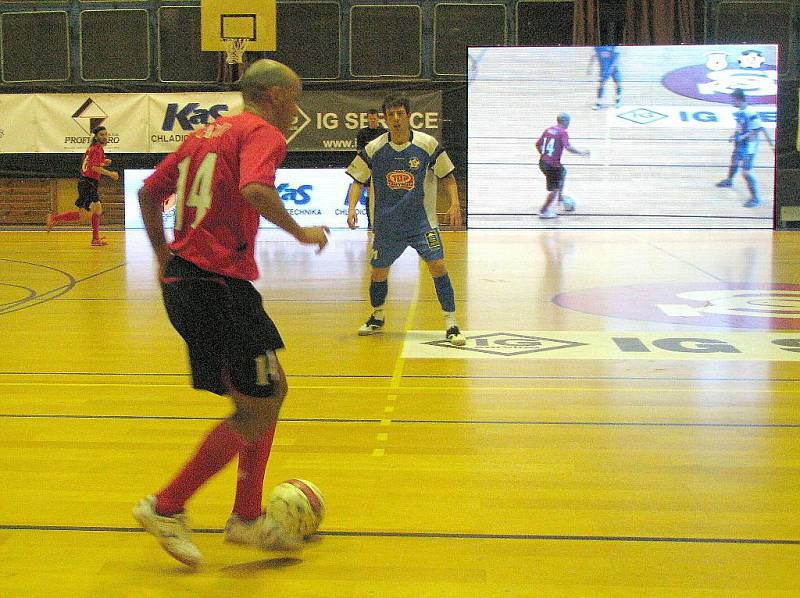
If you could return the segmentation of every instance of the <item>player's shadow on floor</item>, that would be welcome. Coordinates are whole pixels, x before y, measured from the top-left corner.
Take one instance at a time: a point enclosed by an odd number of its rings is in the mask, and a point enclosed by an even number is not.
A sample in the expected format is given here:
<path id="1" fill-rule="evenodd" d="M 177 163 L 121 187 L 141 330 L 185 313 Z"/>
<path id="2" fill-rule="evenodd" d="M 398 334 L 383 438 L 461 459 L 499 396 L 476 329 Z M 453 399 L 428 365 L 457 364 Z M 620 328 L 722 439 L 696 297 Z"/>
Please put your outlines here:
<path id="1" fill-rule="evenodd" d="M 220 568 L 221 573 L 232 576 L 239 576 L 243 574 L 256 573 L 261 571 L 282 569 L 302 563 L 302 559 L 295 557 L 284 556 L 284 557 L 269 558 L 240 564 L 226 566 Z"/>

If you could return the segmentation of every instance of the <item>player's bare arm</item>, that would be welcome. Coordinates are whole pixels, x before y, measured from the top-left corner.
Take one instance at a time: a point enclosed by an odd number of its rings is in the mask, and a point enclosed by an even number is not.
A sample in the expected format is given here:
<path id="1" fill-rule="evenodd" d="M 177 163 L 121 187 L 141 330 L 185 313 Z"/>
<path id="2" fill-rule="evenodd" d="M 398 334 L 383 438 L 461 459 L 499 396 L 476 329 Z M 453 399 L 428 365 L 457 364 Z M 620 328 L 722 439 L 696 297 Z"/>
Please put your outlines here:
<path id="1" fill-rule="evenodd" d="M 164 268 L 172 255 L 170 251 L 164 235 L 163 224 L 162 206 L 160 202 L 154 199 L 150 193 L 144 187 L 139 190 L 139 202 L 143 220 L 144 226 L 153 249 L 159 263 L 159 281 Z"/>
<path id="2" fill-rule="evenodd" d="M 590 157 L 590 151 L 588 150 L 581 150 L 571 145 L 567 145 L 564 149 L 569 152 L 583 157 Z"/>
<path id="3" fill-rule="evenodd" d="M 348 211 L 347 222 L 350 229 L 354 229 L 357 227 L 358 219 L 356 208 L 363 191 L 363 184 L 353 181 L 350 186 L 348 194 Z"/>
<path id="4" fill-rule="evenodd" d="M 439 180 L 443 188 L 446 195 L 450 201 L 448 212 L 450 226 L 454 229 L 462 227 L 462 218 L 460 205 L 458 195 L 457 184 L 454 176 L 452 173 Z"/>
<path id="5" fill-rule="evenodd" d="M 243 198 L 254 206 L 259 213 L 273 223 L 291 235 L 300 243 L 317 245 L 320 251 L 327 245 L 329 228 L 325 226 L 307 227 L 301 227 L 287 211 L 275 188 L 260 184 L 254 183 L 244 187 L 241 192 Z"/>

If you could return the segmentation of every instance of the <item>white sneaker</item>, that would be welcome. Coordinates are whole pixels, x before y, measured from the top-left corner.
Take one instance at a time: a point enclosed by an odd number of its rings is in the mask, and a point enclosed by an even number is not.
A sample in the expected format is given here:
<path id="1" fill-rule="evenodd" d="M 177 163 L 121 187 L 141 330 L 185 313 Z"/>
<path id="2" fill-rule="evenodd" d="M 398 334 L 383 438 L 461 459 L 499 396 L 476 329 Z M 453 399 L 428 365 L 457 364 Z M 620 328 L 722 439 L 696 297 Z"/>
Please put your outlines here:
<path id="1" fill-rule="evenodd" d="M 384 320 L 378 320 L 372 314 L 367 321 L 358 330 L 358 335 L 363 336 L 375 334 L 381 332 L 384 324 Z"/>
<path id="2" fill-rule="evenodd" d="M 457 346 L 464 346 L 466 341 L 465 337 L 461 333 L 458 326 L 452 326 L 446 330 L 446 338 L 452 345 Z"/>
<path id="3" fill-rule="evenodd" d="M 280 551 L 297 551 L 302 545 L 302 536 L 281 529 L 279 524 L 265 513 L 253 521 L 244 521 L 234 514 L 228 519 L 225 529 L 225 541 L 231 543 L 252 545 L 263 550 Z"/>
<path id="4" fill-rule="evenodd" d="M 539 218 L 542 219 L 553 219 L 558 217 L 558 213 L 555 210 L 552 209 L 543 211 L 539 214 Z"/>
<path id="5" fill-rule="evenodd" d="M 156 498 L 151 495 L 141 500 L 132 511 L 133 516 L 145 530 L 156 538 L 164 549 L 175 559 L 191 567 L 196 567 L 203 563 L 203 557 L 196 545 L 191 540 L 187 519 L 184 513 L 168 516 L 159 515 L 155 510 Z"/>

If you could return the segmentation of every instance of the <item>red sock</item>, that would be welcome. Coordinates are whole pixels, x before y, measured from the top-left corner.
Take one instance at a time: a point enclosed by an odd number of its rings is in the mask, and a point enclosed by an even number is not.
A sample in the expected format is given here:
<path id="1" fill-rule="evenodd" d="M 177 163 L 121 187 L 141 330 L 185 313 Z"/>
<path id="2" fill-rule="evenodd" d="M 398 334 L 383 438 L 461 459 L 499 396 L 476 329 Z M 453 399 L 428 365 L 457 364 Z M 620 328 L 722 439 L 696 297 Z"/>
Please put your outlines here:
<path id="1" fill-rule="evenodd" d="M 80 211 L 69 211 L 62 213 L 53 215 L 52 220 L 53 222 L 70 221 L 78 221 L 80 218 Z"/>
<path id="2" fill-rule="evenodd" d="M 101 218 L 100 214 L 92 214 L 91 218 L 92 232 L 92 236 L 93 240 L 99 240 L 99 227 Z"/>
<path id="3" fill-rule="evenodd" d="M 259 517 L 262 511 L 263 480 L 273 441 L 275 430 L 274 424 L 262 438 L 254 442 L 246 444 L 239 452 L 238 475 L 236 494 L 233 512 L 244 520 L 251 520 Z"/>
<path id="4" fill-rule="evenodd" d="M 162 515 L 171 515 L 182 511 L 185 503 L 195 492 L 202 485 L 227 465 L 247 442 L 224 420 L 208 434 L 192 457 L 167 487 L 156 495 L 157 512 Z"/>

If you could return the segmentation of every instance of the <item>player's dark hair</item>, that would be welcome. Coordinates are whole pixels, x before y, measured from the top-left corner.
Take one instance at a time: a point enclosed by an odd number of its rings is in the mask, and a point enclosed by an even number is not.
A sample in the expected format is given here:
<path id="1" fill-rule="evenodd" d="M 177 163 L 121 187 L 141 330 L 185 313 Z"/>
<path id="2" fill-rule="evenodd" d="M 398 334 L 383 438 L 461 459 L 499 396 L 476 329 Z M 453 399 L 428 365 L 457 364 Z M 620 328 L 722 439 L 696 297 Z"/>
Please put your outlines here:
<path id="1" fill-rule="evenodd" d="M 96 126 L 92 131 L 92 136 L 91 143 L 92 145 L 100 142 L 97 139 L 97 134 L 102 131 L 106 130 L 106 127 L 102 126 Z"/>
<path id="2" fill-rule="evenodd" d="M 746 99 L 746 95 L 743 89 L 739 88 L 732 90 L 731 97 L 738 100 L 745 101 Z"/>
<path id="3" fill-rule="evenodd" d="M 379 113 L 379 111 L 378 110 L 374 108 L 370 108 L 367 112 L 368 115 L 378 115 Z"/>
<path id="4" fill-rule="evenodd" d="M 404 107 L 407 113 L 411 114 L 409 98 L 400 94 L 391 94 L 384 99 L 382 107 L 384 115 L 386 114 L 388 108 Z"/>

